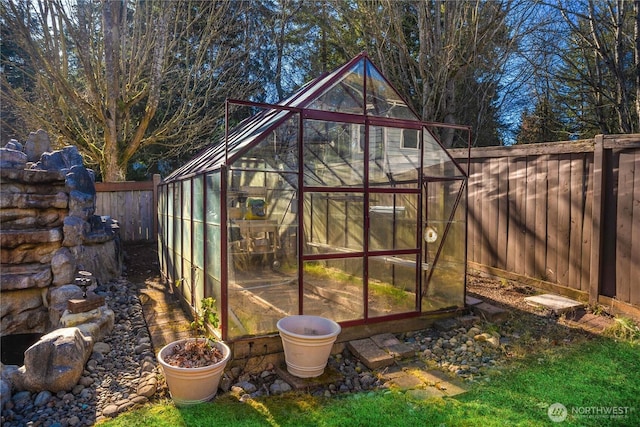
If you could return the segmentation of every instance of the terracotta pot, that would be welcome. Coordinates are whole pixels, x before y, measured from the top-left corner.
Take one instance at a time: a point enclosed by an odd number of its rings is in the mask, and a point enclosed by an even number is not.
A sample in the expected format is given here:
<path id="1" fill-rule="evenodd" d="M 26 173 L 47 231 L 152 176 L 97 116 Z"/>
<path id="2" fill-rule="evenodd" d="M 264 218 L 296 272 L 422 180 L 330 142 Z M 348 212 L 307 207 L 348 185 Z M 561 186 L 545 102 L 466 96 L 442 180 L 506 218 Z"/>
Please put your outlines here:
<path id="1" fill-rule="evenodd" d="M 223 355 L 223 359 L 219 362 L 208 366 L 196 368 L 184 368 L 170 365 L 164 361 L 164 356 L 171 354 L 174 345 L 183 343 L 196 338 L 188 338 L 170 343 L 162 348 L 158 353 L 158 360 L 163 370 L 164 374 L 172 399 L 177 406 L 187 406 L 211 400 L 216 395 L 221 377 L 231 354 L 230 348 L 225 343 L 217 341 L 210 341 L 213 345 L 222 351 Z"/>
<path id="2" fill-rule="evenodd" d="M 278 321 L 277 325 L 283 345 L 287 369 L 290 374 L 302 378 L 310 378 L 322 375 L 327 364 L 333 344 L 341 331 L 340 325 L 334 321 L 323 317 L 307 315 L 296 315 L 283 318 Z"/>

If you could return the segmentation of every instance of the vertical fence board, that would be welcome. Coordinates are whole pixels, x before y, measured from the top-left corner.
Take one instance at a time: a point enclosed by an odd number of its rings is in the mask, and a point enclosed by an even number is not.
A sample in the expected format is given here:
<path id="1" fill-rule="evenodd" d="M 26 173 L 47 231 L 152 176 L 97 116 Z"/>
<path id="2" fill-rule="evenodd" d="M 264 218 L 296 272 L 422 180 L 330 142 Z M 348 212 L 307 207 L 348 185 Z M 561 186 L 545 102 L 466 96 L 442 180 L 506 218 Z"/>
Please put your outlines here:
<path id="1" fill-rule="evenodd" d="M 508 224 L 508 168 L 508 161 L 505 157 L 498 159 L 498 175 L 499 179 L 498 198 L 498 237 L 496 246 L 497 248 L 497 268 L 506 269 L 507 259 Z"/>
<path id="2" fill-rule="evenodd" d="M 619 154 L 618 191 L 617 208 L 616 268 L 616 298 L 621 301 L 626 302 L 630 302 L 630 250 L 632 246 L 631 238 L 632 234 L 633 202 L 633 194 L 634 174 L 633 169 L 635 161 L 635 156 L 633 152 L 628 152 L 623 150 Z"/>
<path id="3" fill-rule="evenodd" d="M 486 265 L 495 265 L 497 261 L 496 243 L 498 240 L 498 223 L 499 183 L 499 159 L 488 159 L 484 172 L 483 177 L 486 181 L 488 188 L 486 200 L 487 205 L 483 213 L 487 219 L 484 223 L 486 226 L 486 238 L 484 244 L 483 258 L 481 262 Z"/>
<path id="4" fill-rule="evenodd" d="M 480 226 L 481 216 L 480 218 L 481 212 L 478 206 L 480 197 L 478 191 L 474 191 L 473 194 L 469 193 L 468 206 L 469 223 L 468 238 L 469 247 L 467 249 L 470 259 L 477 261 L 479 260 L 479 248 L 482 244 L 481 225 Z M 472 162 L 470 165 L 470 175 L 469 179 L 470 185 L 477 189 L 481 179 L 482 165 L 480 162 Z"/>
<path id="5" fill-rule="evenodd" d="M 592 239 L 592 220 L 593 198 L 593 155 L 585 155 L 585 159 L 583 164 L 584 170 L 583 174 L 585 198 L 584 215 L 582 230 L 582 253 L 580 269 L 580 291 L 589 292 L 590 284 L 590 277 L 591 269 L 590 263 Z"/>
<path id="6" fill-rule="evenodd" d="M 632 225 L 630 255 L 630 278 L 634 278 L 634 282 L 630 290 L 630 303 L 636 305 L 640 305 L 640 216 L 640 150 L 635 150 L 633 185 L 632 210 Z"/>
<path id="7" fill-rule="evenodd" d="M 528 156 L 525 166 L 526 168 L 526 178 L 525 213 L 525 221 L 524 225 L 526 250 L 525 251 L 525 266 L 524 274 L 530 277 L 536 277 L 536 236 L 535 232 L 536 218 L 536 198 L 537 168 L 536 157 Z"/>
<path id="8" fill-rule="evenodd" d="M 581 272 L 580 265 L 582 258 L 582 224 L 584 212 L 584 205 L 583 201 L 584 195 L 583 182 L 582 177 L 584 170 L 581 153 L 571 154 L 570 169 L 570 218 L 569 255 L 568 278 L 567 282 L 568 286 L 577 289 L 581 289 Z"/>
<path id="9" fill-rule="evenodd" d="M 533 277 L 542 278 L 546 278 L 546 269 L 545 265 L 547 245 L 547 232 L 546 228 L 547 222 L 547 166 L 549 159 L 549 155 L 540 155 L 535 160 L 536 164 L 535 198 L 533 202 L 535 205 L 535 223 L 534 228 L 535 252 L 534 261 L 535 265 Z"/>
<path id="10" fill-rule="evenodd" d="M 558 207 L 557 236 L 557 275 L 556 280 L 560 285 L 568 286 L 569 254 L 570 228 L 570 190 L 571 170 L 570 155 L 566 154 L 562 154 L 559 158 Z"/>
<path id="11" fill-rule="evenodd" d="M 141 228 L 140 233 L 142 240 L 153 240 L 153 232 L 154 228 L 153 219 L 155 215 L 155 212 L 153 200 L 153 192 L 140 192 L 141 199 L 140 208 L 139 213 L 140 211 L 141 225 L 140 223 Z"/>
<path id="12" fill-rule="evenodd" d="M 548 281 L 557 282 L 557 259 L 558 237 L 557 231 L 558 217 L 558 195 L 559 191 L 558 184 L 558 161 L 557 156 L 552 156 L 548 163 L 548 215 L 547 238 L 546 276 Z"/>
<path id="13" fill-rule="evenodd" d="M 517 227 L 516 222 L 516 201 L 518 184 L 517 175 L 517 164 L 515 159 L 511 157 L 507 159 L 507 166 L 506 199 L 507 205 L 506 209 L 507 215 L 506 219 L 507 223 L 506 237 L 507 239 L 506 269 L 509 271 L 515 271 L 516 255 L 515 247 L 516 245 L 516 232 Z"/>
<path id="14" fill-rule="evenodd" d="M 515 163 L 516 167 L 515 179 L 517 184 L 515 196 L 515 211 L 513 215 L 515 230 L 514 236 L 515 238 L 515 268 L 514 272 L 521 274 L 525 274 L 525 261 L 527 257 L 526 236 L 526 230 L 525 226 L 526 214 L 525 210 L 526 202 L 526 176 L 527 172 L 526 163 L 526 157 L 519 157 Z"/>
<path id="15" fill-rule="evenodd" d="M 487 194 L 488 188 L 486 180 L 486 165 L 484 164 L 474 162 L 475 178 L 475 184 L 478 188 L 478 192 L 474 191 L 475 195 L 475 209 L 476 225 L 477 227 L 475 236 L 477 240 L 475 247 L 475 259 L 481 262 L 483 255 L 488 249 L 488 239 L 486 234 L 485 234 L 487 218 L 485 211 L 485 207 L 489 203 L 487 199 Z"/>

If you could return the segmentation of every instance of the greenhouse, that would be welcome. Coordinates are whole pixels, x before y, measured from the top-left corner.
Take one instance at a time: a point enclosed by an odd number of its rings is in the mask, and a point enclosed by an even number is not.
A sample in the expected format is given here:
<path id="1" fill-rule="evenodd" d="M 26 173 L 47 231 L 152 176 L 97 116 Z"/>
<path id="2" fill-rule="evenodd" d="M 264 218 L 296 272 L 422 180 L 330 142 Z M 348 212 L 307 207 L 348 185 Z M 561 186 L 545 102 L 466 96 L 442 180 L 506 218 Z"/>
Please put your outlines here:
<path id="1" fill-rule="evenodd" d="M 338 321 L 343 328 L 457 310 L 464 307 L 466 275 L 466 221 L 467 169 L 454 160 L 435 136 L 451 130 L 468 135 L 468 127 L 423 123 L 363 52 L 343 66 L 312 81 L 278 105 L 228 100 L 224 139 L 208 147 L 164 179 L 159 190 L 159 253 L 161 270 L 166 280 L 175 286 L 193 311 L 204 297 L 215 297 L 221 322 L 218 334 L 228 341 L 277 333 L 276 322 L 287 315 L 312 314 Z M 228 123 L 239 123 L 231 129 Z"/>

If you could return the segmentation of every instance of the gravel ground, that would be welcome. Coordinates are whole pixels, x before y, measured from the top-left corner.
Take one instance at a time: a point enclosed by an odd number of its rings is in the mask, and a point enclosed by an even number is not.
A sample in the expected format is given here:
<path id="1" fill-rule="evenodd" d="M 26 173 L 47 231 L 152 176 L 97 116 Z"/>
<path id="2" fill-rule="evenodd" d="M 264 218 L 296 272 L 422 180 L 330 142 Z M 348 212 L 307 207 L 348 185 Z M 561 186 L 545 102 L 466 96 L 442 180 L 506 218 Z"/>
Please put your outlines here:
<path id="1" fill-rule="evenodd" d="M 96 292 L 105 296 L 107 303 L 116 315 L 114 331 L 100 343 L 97 343 L 78 385 L 72 391 L 53 394 L 46 392 L 37 393 L 21 392 L 13 395 L 2 411 L 1 422 L 4 427 L 35 426 L 58 427 L 92 425 L 101 419 L 111 417 L 154 400 L 167 399 L 169 395 L 152 349 L 138 294 L 139 288 L 160 281 L 153 245 L 127 248 L 127 271 L 125 276 L 100 287 Z M 565 319 L 526 304 L 522 298 L 535 292 L 532 288 L 507 281 L 477 276 L 468 276 L 468 294 L 509 310 L 510 314 L 506 321 L 496 324 L 477 319 L 447 331 L 428 329 L 396 336 L 415 350 L 415 361 L 424 363 L 426 368 L 439 369 L 454 377 L 470 382 L 483 380 L 491 371 L 507 364 L 510 358 L 520 357 L 541 346 L 568 346 L 594 335 Z M 347 350 L 329 358 L 329 365 L 343 375 L 339 381 L 310 391 L 313 395 L 326 396 L 385 388 L 384 377 L 368 369 Z M 234 392 L 242 399 L 277 394 L 289 391 L 291 386 L 278 377 L 274 366 L 258 373 L 244 373 L 238 368 L 229 369 L 221 382 L 222 392 Z"/>

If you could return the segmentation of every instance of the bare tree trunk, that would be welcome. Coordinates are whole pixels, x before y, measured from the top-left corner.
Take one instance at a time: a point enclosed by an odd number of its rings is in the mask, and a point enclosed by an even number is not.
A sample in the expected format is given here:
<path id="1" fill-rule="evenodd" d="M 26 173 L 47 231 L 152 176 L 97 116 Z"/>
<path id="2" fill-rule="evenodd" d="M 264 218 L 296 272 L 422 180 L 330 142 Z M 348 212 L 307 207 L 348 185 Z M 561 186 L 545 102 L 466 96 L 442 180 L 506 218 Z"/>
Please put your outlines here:
<path id="1" fill-rule="evenodd" d="M 25 97 L 22 88 L 13 88 L 6 80 L 2 81 L 3 93 L 28 121 L 48 130 L 55 140 L 78 146 L 88 166 L 100 168 L 102 179 L 112 181 L 125 180 L 129 162 L 146 147 L 155 145 L 159 148 L 146 154 L 163 159 L 194 150 L 211 141 L 219 129 L 224 110 L 222 101 L 226 96 L 243 97 L 253 87 L 240 77 L 245 70 L 237 65 L 253 50 L 253 38 L 248 39 L 249 49 L 240 49 L 241 16 L 248 14 L 249 2 L 190 0 L 103 0 L 99 2 L 79 1 L 70 9 L 65 0 L 32 0 L 21 2 L 3 2 L 0 11 L 3 24 L 10 28 L 16 44 L 24 48 L 29 65 L 12 62 L 27 73 L 36 68 L 39 74 L 33 76 L 36 86 L 30 91 L 31 99 Z M 149 157 L 142 160 L 151 164 L 154 158 Z"/>
<path id="2" fill-rule="evenodd" d="M 126 171 L 120 167 L 118 156 L 118 136 L 117 121 L 119 117 L 117 109 L 117 102 L 120 91 L 120 72 L 119 68 L 120 62 L 120 22 L 122 2 L 118 1 L 110 1 L 102 0 L 102 15 L 105 58 L 105 78 L 106 88 L 104 100 L 104 155 L 102 163 L 102 170 L 105 181 L 122 181 L 126 179 Z"/>

